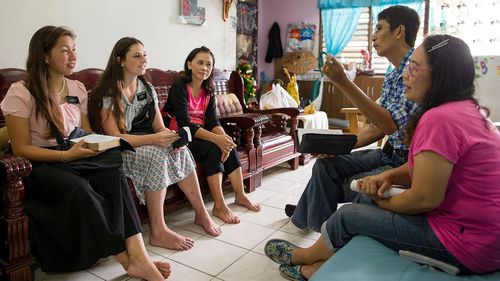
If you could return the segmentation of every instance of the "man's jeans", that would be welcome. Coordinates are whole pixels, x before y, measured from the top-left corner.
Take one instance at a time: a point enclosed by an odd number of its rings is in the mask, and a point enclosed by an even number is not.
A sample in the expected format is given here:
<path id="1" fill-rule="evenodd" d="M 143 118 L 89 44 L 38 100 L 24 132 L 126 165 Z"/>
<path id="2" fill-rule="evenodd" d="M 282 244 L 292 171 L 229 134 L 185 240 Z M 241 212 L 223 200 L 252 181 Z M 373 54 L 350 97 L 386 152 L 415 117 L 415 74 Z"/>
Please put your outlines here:
<path id="1" fill-rule="evenodd" d="M 309 228 L 319 233 L 322 224 L 335 212 L 338 203 L 347 202 L 351 202 L 356 194 L 350 190 L 350 182 L 354 179 L 358 179 L 370 175 L 378 174 L 386 170 L 397 167 L 405 163 L 404 159 L 395 154 L 391 157 L 386 154 L 379 149 L 357 151 L 346 155 L 340 155 L 329 158 L 320 158 L 316 160 L 312 171 L 312 175 L 299 201 L 291 219 L 293 224 L 299 228 L 304 229 Z"/>

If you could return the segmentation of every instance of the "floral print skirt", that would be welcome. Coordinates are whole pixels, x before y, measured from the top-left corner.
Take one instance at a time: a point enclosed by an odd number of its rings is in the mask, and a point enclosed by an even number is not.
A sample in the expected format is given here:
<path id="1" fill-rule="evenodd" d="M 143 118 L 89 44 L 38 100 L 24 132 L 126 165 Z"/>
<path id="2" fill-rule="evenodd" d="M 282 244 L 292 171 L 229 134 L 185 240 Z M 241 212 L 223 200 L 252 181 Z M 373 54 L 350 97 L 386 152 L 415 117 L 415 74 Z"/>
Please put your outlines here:
<path id="1" fill-rule="evenodd" d="M 134 185 L 137 196 L 141 204 L 145 204 L 145 191 L 158 191 L 182 180 L 195 171 L 195 164 L 193 156 L 187 147 L 183 147 L 175 151 L 172 147 L 162 147 L 154 145 L 145 145 L 135 148 L 136 152 L 126 151 L 122 152 L 123 162 L 122 168 L 126 176 L 131 179 Z"/>

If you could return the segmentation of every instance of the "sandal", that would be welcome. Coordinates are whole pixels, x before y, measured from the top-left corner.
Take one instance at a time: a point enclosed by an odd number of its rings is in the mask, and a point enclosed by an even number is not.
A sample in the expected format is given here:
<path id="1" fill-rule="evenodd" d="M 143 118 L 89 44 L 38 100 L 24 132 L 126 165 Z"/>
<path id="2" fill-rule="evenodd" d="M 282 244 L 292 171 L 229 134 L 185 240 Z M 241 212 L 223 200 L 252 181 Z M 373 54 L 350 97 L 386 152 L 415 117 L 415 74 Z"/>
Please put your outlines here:
<path id="1" fill-rule="evenodd" d="M 275 262 L 280 264 L 291 265 L 292 263 L 292 251 L 299 247 L 287 241 L 280 239 L 270 239 L 266 244 L 264 249 L 266 256 Z"/>
<path id="2" fill-rule="evenodd" d="M 289 280 L 298 281 L 304 281 L 308 280 L 301 274 L 301 265 L 295 265 L 297 266 L 281 264 L 279 267 L 280 275 Z"/>

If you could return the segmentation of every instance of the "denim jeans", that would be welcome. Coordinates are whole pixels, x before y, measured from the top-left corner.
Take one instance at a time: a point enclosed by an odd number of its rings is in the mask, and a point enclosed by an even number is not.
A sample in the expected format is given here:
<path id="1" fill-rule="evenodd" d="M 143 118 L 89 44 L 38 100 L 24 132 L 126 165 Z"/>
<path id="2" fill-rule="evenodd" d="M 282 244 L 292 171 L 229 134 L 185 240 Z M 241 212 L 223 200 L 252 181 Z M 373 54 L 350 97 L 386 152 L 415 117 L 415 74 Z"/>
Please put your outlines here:
<path id="1" fill-rule="evenodd" d="M 399 214 L 380 208 L 366 194 L 358 194 L 354 201 L 356 203 L 344 205 L 340 208 L 325 222 L 321 228 L 321 233 L 329 248 L 334 252 L 345 245 L 353 237 L 357 235 L 364 235 L 372 238 L 395 251 L 406 250 L 424 255 L 442 261 L 460 268 L 462 273 L 466 274 L 470 271 L 461 265 L 446 249 L 437 238 L 424 215 L 405 215 Z"/>
<path id="2" fill-rule="evenodd" d="M 354 199 L 356 192 L 350 190 L 350 182 L 354 179 L 358 179 L 370 175 L 378 174 L 384 171 L 404 164 L 406 160 L 395 154 L 391 157 L 386 154 L 379 149 L 357 151 L 346 155 L 340 155 L 329 158 L 318 158 L 313 166 L 312 175 L 298 203 L 291 220 L 293 224 L 299 228 L 304 229 L 309 228 L 319 233 L 322 224 L 336 211 L 338 203 L 346 202 L 350 202 Z"/>

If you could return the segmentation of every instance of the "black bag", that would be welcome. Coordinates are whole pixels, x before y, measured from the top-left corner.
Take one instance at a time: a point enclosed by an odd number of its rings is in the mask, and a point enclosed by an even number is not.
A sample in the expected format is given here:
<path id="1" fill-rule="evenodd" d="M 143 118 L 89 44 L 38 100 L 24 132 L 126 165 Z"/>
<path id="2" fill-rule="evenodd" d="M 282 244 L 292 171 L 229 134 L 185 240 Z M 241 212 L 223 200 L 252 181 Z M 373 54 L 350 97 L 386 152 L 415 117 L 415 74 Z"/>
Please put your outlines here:
<path id="1" fill-rule="evenodd" d="M 82 175 L 90 174 L 97 171 L 120 168 L 123 164 L 121 153 L 122 147 L 119 147 L 110 149 L 103 152 L 94 157 L 85 158 L 63 163 L 58 163 L 56 164 L 70 169 Z M 87 135 L 87 133 L 82 129 L 78 127 L 72 131 L 67 140 L 64 140 L 62 135 L 54 124 L 50 124 L 52 133 L 56 138 L 58 145 L 54 149 L 63 151 L 68 150 L 71 146 L 69 140 Z M 125 145 L 122 149 L 131 149 Z"/>
<path id="2" fill-rule="evenodd" d="M 132 122 L 132 127 L 129 133 L 136 135 L 142 135 L 151 134 L 155 133 L 152 127 L 152 123 L 154 120 L 156 113 L 156 109 L 153 97 L 151 86 L 145 81 L 141 80 L 144 84 L 147 90 L 147 103 L 144 107 L 140 114 L 135 117 Z"/>

